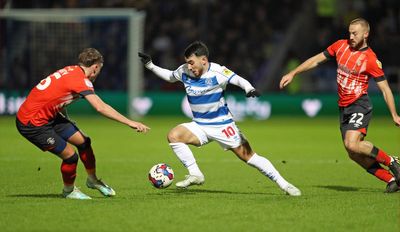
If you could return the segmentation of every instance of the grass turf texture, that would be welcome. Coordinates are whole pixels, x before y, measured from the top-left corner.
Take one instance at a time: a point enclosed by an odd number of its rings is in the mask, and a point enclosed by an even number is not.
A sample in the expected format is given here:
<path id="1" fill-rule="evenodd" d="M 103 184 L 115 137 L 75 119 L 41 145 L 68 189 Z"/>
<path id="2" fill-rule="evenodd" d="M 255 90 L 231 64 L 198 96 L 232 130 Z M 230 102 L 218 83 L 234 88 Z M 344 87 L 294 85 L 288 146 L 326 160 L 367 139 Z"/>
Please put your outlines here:
<path id="1" fill-rule="evenodd" d="M 80 161 L 76 185 L 94 199 L 85 201 L 61 199 L 62 182 L 59 170 L 60 160 L 49 153 L 43 153 L 17 133 L 13 117 L 0 117 L 0 231 L 147 231 L 152 230 L 175 231 L 399 231 L 400 193 L 384 194 L 385 184 L 367 173 L 348 158 L 342 145 L 336 117 L 311 119 L 305 118 L 272 118 L 266 121 L 245 121 L 238 124 L 257 153 L 270 159 L 283 176 L 302 190 L 303 197 L 290 197 L 282 193 L 274 183 L 268 180 L 255 169 L 243 163 L 230 152 L 225 152 L 214 142 L 200 149 L 193 148 L 196 158 L 206 177 L 206 185 L 193 187 L 187 190 L 177 190 L 174 185 L 162 190 L 153 188 L 147 179 L 147 174 L 151 166 L 160 162 L 166 162 L 174 169 L 176 177 L 175 182 L 184 178 L 186 171 L 170 149 L 166 140 L 166 133 L 176 124 L 189 121 L 185 118 L 162 117 L 156 118 L 146 118 L 142 121 L 153 129 L 147 134 L 139 134 L 122 125 L 101 117 L 73 117 L 84 132 L 90 135 L 97 159 L 98 175 L 117 191 L 117 197 L 104 199 L 97 191 L 86 188 L 85 184 L 86 174 Z M 373 118 L 367 139 L 390 153 L 399 153 L 399 131 L 389 118 Z"/>

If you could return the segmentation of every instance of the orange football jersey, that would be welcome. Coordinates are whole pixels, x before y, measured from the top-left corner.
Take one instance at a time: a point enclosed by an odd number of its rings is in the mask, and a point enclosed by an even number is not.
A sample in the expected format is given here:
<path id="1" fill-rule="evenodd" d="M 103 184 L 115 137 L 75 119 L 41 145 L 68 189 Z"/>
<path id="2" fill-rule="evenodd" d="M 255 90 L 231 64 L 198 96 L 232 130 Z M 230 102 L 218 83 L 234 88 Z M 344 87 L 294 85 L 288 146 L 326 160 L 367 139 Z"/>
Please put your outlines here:
<path id="1" fill-rule="evenodd" d="M 335 57 L 337 62 L 337 82 L 339 99 L 338 102 L 339 106 L 344 107 L 349 105 L 365 94 L 367 94 L 368 82 L 370 78 L 383 78 L 384 74 L 381 63 L 377 58 L 375 53 L 368 47 L 358 50 L 351 48 L 347 40 L 338 40 L 327 48 L 324 54 L 328 57 Z"/>
<path id="2" fill-rule="evenodd" d="M 79 98 L 89 94 L 93 94 L 94 90 L 92 82 L 86 77 L 82 68 L 78 66 L 68 66 L 57 71 L 50 75 L 33 88 L 20 108 L 17 114 L 17 117 L 21 123 L 26 125 L 29 123 L 35 126 L 40 126 L 46 124 L 50 121 L 67 105 Z"/>

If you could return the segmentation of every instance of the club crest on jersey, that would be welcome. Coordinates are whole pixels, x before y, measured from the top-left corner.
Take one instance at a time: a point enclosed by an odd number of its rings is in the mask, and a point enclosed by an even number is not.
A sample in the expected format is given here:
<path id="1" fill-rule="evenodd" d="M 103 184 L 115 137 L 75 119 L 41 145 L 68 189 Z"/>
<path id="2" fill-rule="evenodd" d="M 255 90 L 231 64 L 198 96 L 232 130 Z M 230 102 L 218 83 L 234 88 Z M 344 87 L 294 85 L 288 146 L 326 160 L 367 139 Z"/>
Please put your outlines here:
<path id="1" fill-rule="evenodd" d="M 378 60 L 376 60 L 377 65 L 381 70 L 382 68 L 382 63 Z"/>
<path id="2" fill-rule="evenodd" d="M 85 78 L 84 80 L 86 85 L 91 88 L 93 88 L 93 83 L 89 80 Z"/>
<path id="3" fill-rule="evenodd" d="M 211 78 L 207 78 L 206 80 L 205 78 L 205 83 L 207 86 L 211 86 L 213 84 L 213 80 Z"/>

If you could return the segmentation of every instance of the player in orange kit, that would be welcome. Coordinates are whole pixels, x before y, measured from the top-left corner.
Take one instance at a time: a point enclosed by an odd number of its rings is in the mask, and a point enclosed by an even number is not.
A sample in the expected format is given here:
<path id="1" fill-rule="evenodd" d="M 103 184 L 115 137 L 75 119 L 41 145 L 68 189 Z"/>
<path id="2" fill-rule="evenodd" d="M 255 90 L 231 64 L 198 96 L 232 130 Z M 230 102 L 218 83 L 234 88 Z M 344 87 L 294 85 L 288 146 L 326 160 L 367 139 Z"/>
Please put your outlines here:
<path id="1" fill-rule="evenodd" d="M 394 98 L 392 92 L 384 75 L 381 62 L 377 59 L 376 55 L 368 45 L 367 41 L 370 29 L 369 24 L 365 19 L 357 18 L 352 21 L 349 26 L 349 39 L 338 40 L 327 48 L 326 50 L 310 58 L 283 77 L 280 82 L 280 88 L 283 88 L 289 84 L 297 74 L 314 68 L 323 62 L 331 58 L 335 58 L 337 63 L 337 82 L 339 99 L 338 102 L 340 113 L 340 127 L 344 144 L 350 158 L 361 166 L 374 176 L 387 183 L 386 193 L 390 193 L 395 192 L 400 190 L 400 166 L 395 157 L 390 156 L 384 151 L 378 148 L 368 141 L 364 140 L 366 135 L 369 122 L 372 116 L 372 107 L 367 92 L 369 79 L 372 78 L 377 84 L 383 95 L 394 122 L 398 126 L 400 126 L 400 118 L 396 110 Z M 389 166 L 390 172 L 380 165 Z"/>
<path id="2" fill-rule="evenodd" d="M 93 84 L 102 69 L 103 63 L 103 57 L 95 48 L 86 48 L 79 55 L 79 64 L 65 67 L 55 72 L 44 79 L 38 84 L 31 91 L 17 113 L 16 124 L 18 131 L 29 141 L 44 151 L 48 151 L 56 155 L 62 159 L 61 171 L 64 184 L 63 195 L 65 198 L 76 199 L 92 199 L 74 186 L 78 159 L 80 158 L 86 169 L 88 176 L 86 183 L 87 187 L 99 190 L 105 196 L 115 196 L 115 191 L 96 176 L 96 164 L 90 138 L 83 134 L 75 124 L 69 120 L 66 114 L 65 107 L 80 98 L 85 98 L 93 108 L 103 115 L 109 118 L 129 126 L 139 132 L 147 132 L 150 128 L 139 122 L 132 121 L 119 113 L 109 105 L 105 103 L 95 94 Z M 74 149 L 73 145 L 77 147 L 78 153 Z"/>

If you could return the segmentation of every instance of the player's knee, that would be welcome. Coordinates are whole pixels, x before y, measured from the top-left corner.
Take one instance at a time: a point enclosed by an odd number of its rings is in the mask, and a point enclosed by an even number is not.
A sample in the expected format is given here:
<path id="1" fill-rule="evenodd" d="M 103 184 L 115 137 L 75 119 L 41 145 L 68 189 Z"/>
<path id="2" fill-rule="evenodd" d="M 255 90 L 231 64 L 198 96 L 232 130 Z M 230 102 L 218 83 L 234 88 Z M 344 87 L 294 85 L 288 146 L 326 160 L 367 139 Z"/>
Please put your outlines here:
<path id="1" fill-rule="evenodd" d="M 251 157 L 255 154 L 250 147 L 247 142 L 247 144 L 244 144 L 236 148 L 232 149 L 231 150 L 236 154 L 238 158 L 245 162 L 246 162 L 251 159 Z"/>
<path id="2" fill-rule="evenodd" d="M 71 164 L 77 163 L 79 158 L 77 154 L 78 153 L 74 153 L 71 157 L 68 158 L 63 160 L 64 163 Z"/>
<path id="3" fill-rule="evenodd" d="M 242 161 L 247 162 L 251 159 L 254 154 L 255 153 L 242 153 L 240 157 L 239 155 L 239 157 Z"/>
<path id="4" fill-rule="evenodd" d="M 358 143 L 353 141 L 349 141 L 345 140 L 345 144 L 344 142 L 346 150 L 349 152 L 349 155 L 354 153 L 358 153 Z"/>
<path id="5" fill-rule="evenodd" d="M 172 130 L 168 133 L 167 138 L 168 142 L 171 143 L 181 142 L 181 137 L 180 133 L 175 130 Z"/>
<path id="6" fill-rule="evenodd" d="M 76 146 L 78 149 L 79 150 L 84 150 L 91 146 L 91 141 L 90 137 L 85 137 L 85 139 L 84 143 L 81 144 Z"/>

